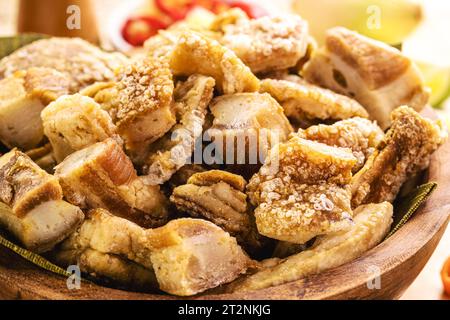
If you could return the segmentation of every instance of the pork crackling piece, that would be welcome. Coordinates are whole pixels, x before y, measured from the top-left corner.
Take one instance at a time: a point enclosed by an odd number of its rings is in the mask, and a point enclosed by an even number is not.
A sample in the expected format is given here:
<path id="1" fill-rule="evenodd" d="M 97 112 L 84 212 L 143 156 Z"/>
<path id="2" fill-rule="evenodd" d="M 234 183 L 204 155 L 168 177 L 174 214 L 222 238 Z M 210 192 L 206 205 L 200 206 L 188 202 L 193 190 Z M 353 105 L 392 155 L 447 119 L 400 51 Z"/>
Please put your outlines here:
<path id="1" fill-rule="evenodd" d="M 237 239 L 238 243 L 249 253 L 256 253 L 263 247 L 266 242 L 264 238 L 258 234 L 253 214 L 250 207 L 247 202 L 247 195 L 244 193 L 247 182 L 240 176 L 224 171 L 214 170 L 194 174 L 188 179 L 187 184 L 179 186 L 174 189 L 170 201 L 176 205 L 178 210 L 186 212 L 193 217 L 198 218 L 204 218 L 211 221 L 228 232 Z"/>
<path id="2" fill-rule="evenodd" d="M 350 184 L 353 168 L 357 161 L 349 149 L 338 148 L 293 136 L 288 142 L 279 144 L 271 150 L 265 163 L 258 173 L 253 176 L 247 187 L 247 193 L 255 209 L 256 224 L 260 233 L 268 237 L 288 242 L 302 244 L 317 236 L 350 229 L 353 223 L 352 218 Z"/>
<path id="3" fill-rule="evenodd" d="M 270 148 L 280 142 L 286 141 L 293 130 L 281 107 L 269 94 L 251 93 L 238 93 L 240 94 L 224 95 L 216 98 L 211 102 L 210 109 L 214 118 L 212 127 L 207 132 L 216 148 L 216 151 L 222 152 L 223 157 L 222 161 L 227 164 L 256 164 L 264 161 L 265 156 Z"/>
<path id="4" fill-rule="evenodd" d="M 376 120 L 383 130 L 387 129 L 390 125 L 390 112 L 401 105 L 407 105 L 417 111 L 422 110 L 429 100 L 429 90 L 425 87 L 419 70 L 413 63 L 398 50 L 381 42 L 366 37 L 342 27 L 337 27 L 328 30 L 324 47 L 317 51 L 301 73 L 309 81 L 337 92 L 354 98 L 366 108 L 372 120 Z"/>
<path id="5" fill-rule="evenodd" d="M 172 78 L 172 74 L 167 63 L 164 60 L 147 58 L 121 68 L 118 76 L 119 80 L 116 86 L 117 94 L 117 103 L 111 107 L 109 111 L 118 129 L 118 133 L 125 140 L 125 148 L 134 162 L 144 158 L 151 143 L 162 137 L 166 133 L 176 124 L 176 119 L 171 107 L 174 85 Z"/>
<path id="6" fill-rule="evenodd" d="M 231 50 L 255 73 L 265 73 L 278 70 L 284 70 L 295 66 L 306 54 L 309 41 L 308 30 L 308 25 L 306 21 L 295 15 L 284 15 L 286 16 L 264 17 L 256 19 L 241 18 L 231 19 L 231 16 L 225 17 L 217 17 L 218 21 L 212 23 L 214 28 L 220 27 L 222 35 L 219 42 Z"/>
<path id="7" fill-rule="evenodd" d="M 356 159 L 358 160 L 356 165 L 352 171 L 356 172 L 360 170 L 365 162 L 375 151 L 384 138 L 384 133 L 378 125 L 373 121 L 363 118 L 357 117 L 337 122 L 332 125 L 325 125 L 321 124 L 316 126 L 312 126 L 305 130 L 300 129 L 297 134 L 304 139 L 311 140 L 326 144 L 332 146 L 351 149 Z"/>
<path id="8" fill-rule="evenodd" d="M 58 163 L 62 162 L 66 157 L 74 152 L 106 139 L 116 134 L 117 130 L 108 113 L 101 108 L 92 98 L 86 97 L 79 94 L 62 96 L 50 104 L 42 111 L 41 116 L 45 134 L 49 140 L 52 146 L 54 156 Z"/>
<path id="9" fill-rule="evenodd" d="M 12 75 L 17 71 L 24 70 L 34 67 L 50 68 L 65 74 L 69 79 L 69 93 L 75 93 L 89 85 L 101 81 L 110 81 L 115 79 L 115 70 L 119 67 L 129 63 L 129 59 L 120 53 L 108 53 L 89 43 L 79 38 L 67 38 L 51 37 L 53 38 L 39 40 L 34 42 L 19 49 L 10 55 L 0 60 L 0 79 Z"/>
<path id="10" fill-rule="evenodd" d="M 200 75 L 192 75 L 184 82 L 178 85 L 174 92 L 174 108 L 177 120 L 177 124 L 163 137 L 150 146 L 149 155 L 146 160 L 143 169 L 145 176 L 143 179 L 149 184 L 153 185 L 165 183 L 182 167 L 187 163 L 194 151 L 197 139 L 202 137 L 204 124 L 208 106 L 213 96 L 215 82 L 213 78 Z"/>
<path id="11" fill-rule="evenodd" d="M 130 220 L 144 227 L 153 227 L 162 225 L 167 221 L 168 217 L 167 205 L 168 201 L 157 186 L 146 185 L 137 175 L 132 163 L 123 150 L 121 145 L 117 142 L 117 138 L 109 138 L 103 141 L 73 153 L 55 168 L 55 175 L 59 180 L 64 191 L 64 195 L 68 201 L 85 209 L 106 208 L 113 214 Z"/>
<path id="12" fill-rule="evenodd" d="M 0 80 L 0 141 L 10 148 L 18 147 L 22 150 L 26 151 L 36 147 L 43 141 L 44 137 L 43 127 L 40 116 L 41 111 L 51 102 L 60 96 L 68 93 L 69 87 L 69 81 L 68 77 L 61 73 L 51 69 L 45 68 L 32 68 L 25 71 L 18 71 L 2 80 Z"/>
<path id="13" fill-rule="evenodd" d="M 237 281 L 228 287 L 228 291 L 233 292 L 244 292 L 253 291 L 298 280 L 312 274 L 316 274 L 332 268 L 340 266 L 357 258 L 380 243 L 385 237 L 389 231 L 392 223 L 393 208 L 390 203 L 385 202 L 378 204 L 370 204 L 359 207 L 355 210 L 354 225 L 347 231 L 318 237 L 311 248 L 289 257 L 283 260 L 278 264 L 274 266 L 270 266 L 254 274 Z"/>
<path id="14" fill-rule="evenodd" d="M 46 143 L 45 145 L 37 147 L 26 152 L 25 153 L 26 155 L 30 157 L 33 162 L 34 162 L 41 168 L 47 172 L 51 174 L 52 174 L 55 166 L 57 165 L 56 160 L 54 156 L 52 147 L 50 143 Z"/>
<path id="15" fill-rule="evenodd" d="M 107 82 L 97 82 L 85 88 L 78 93 L 91 98 L 97 103 L 101 106 L 102 109 L 108 112 L 112 119 L 116 119 L 117 107 L 119 105 L 118 98 L 119 100 L 118 93 L 117 83 L 113 81 Z"/>
<path id="16" fill-rule="evenodd" d="M 265 79 L 261 81 L 260 92 L 270 93 L 282 106 L 287 117 L 296 123 L 310 122 L 315 120 L 324 121 L 334 121 L 357 117 L 368 118 L 367 110 L 356 101 L 348 97 L 303 81 L 303 83 L 285 80 L 269 79 Z"/>
<path id="17" fill-rule="evenodd" d="M 237 57 L 235 53 L 218 42 L 194 31 L 183 31 L 179 37 L 176 45 L 169 55 L 170 65 L 171 69 L 175 76 L 189 76 L 195 74 L 200 74 L 214 78 L 219 91 L 224 94 L 229 94 L 245 92 L 256 92 L 259 88 L 259 80 L 243 62 Z"/>
<path id="18" fill-rule="evenodd" d="M 409 178 L 414 176 L 429 166 L 431 155 L 447 140 L 448 134 L 440 121 L 434 122 L 423 117 L 411 108 L 403 106 L 394 110 L 391 115 L 392 125 L 385 137 L 376 150 L 368 160 L 363 168 L 353 177 L 351 185 L 352 191 L 352 206 L 356 207 L 362 204 L 373 203 L 378 203 L 386 201 L 390 202 L 394 201 L 401 187 Z"/>
<path id="19" fill-rule="evenodd" d="M 151 252 L 143 242 L 145 238 L 145 230 L 132 222 L 113 215 L 103 209 L 96 209 L 88 212 L 86 219 L 81 226 L 52 253 L 52 258 L 57 262 L 65 266 L 78 264 L 81 270 L 98 278 L 104 279 L 130 289 L 152 290 L 158 287 L 151 260 Z"/>
<path id="20" fill-rule="evenodd" d="M 0 224 L 15 236 L 26 248 L 40 253 L 51 249 L 74 231 L 84 219 L 84 215 L 80 208 L 63 201 L 63 192 L 57 179 L 40 168 L 25 154 L 15 149 L 0 157 Z"/>
<path id="21" fill-rule="evenodd" d="M 213 223 L 204 220 L 184 218 L 173 220 L 164 226 L 156 229 L 150 229 L 146 231 L 146 242 L 152 252 L 151 259 L 159 285 L 160 289 L 168 293 L 180 296 L 191 296 L 234 280 L 241 274 L 245 273 L 253 263 L 244 252 L 233 237 Z"/>

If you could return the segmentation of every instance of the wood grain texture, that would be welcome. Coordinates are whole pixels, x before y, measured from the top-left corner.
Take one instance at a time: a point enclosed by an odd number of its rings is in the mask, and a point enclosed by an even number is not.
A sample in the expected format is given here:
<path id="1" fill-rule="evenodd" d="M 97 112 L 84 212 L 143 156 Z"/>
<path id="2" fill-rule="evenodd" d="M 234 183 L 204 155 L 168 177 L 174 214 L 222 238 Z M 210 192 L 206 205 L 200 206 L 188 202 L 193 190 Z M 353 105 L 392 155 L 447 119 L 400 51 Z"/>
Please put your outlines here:
<path id="1" fill-rule="evenodd" d="M 204 294 L 189 299 L 391 299 L 400 297 L 417 276 L 429 259 L 446 229 L 450 214 L 450 171 L 447 166 L 450 161 L 450 142 L 446 142 L 433 156 L 426 180 L 438 182 L 438 187 L 426 203 L 416 213 L 407 224 L 391 237 L 353 262 L 294 282 L 249 293 L 210 295 Z M 83 282 L 80 290 L 68 290 L 65 278 L 53 275 L 34 266 L 5 249 L 0 249 L 0 298 L 7 299 L 172 299 L 180 299 L 167 295 L 144 294 L 113 289 Z M 381 289 L 369 289 L 367 284 L 374 276 L 372 267 L 377 267 L 381 272 Z"/>

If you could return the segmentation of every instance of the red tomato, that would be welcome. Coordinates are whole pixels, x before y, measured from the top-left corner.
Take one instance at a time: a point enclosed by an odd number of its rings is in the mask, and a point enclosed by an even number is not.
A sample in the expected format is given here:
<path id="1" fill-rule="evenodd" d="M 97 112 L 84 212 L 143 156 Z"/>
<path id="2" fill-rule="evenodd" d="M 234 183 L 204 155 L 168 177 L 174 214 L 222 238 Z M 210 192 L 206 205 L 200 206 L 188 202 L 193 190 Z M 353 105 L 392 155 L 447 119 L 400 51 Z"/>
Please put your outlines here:
<path id="1" fill-rule="evenodd" d="M 167 25 L 159 19 L 154 17 L 148 16 L 143 16 L 139 17 L 135 17 L 128 19 L 122 29 L 122 35 L 125 40 L 129 43 L 134 46 L 142 46 L 147 39 L 156 34 L 157 34 L 158 30 L 167 28 Z"/>
<path id="2" fill-rule="evenodd" d="M 155 0 L 155 3 L 159 10 L 166 14 L 175 21 L 178 21 L 184 19 L 191 9 L 197 5 L 197 0 Z"/>

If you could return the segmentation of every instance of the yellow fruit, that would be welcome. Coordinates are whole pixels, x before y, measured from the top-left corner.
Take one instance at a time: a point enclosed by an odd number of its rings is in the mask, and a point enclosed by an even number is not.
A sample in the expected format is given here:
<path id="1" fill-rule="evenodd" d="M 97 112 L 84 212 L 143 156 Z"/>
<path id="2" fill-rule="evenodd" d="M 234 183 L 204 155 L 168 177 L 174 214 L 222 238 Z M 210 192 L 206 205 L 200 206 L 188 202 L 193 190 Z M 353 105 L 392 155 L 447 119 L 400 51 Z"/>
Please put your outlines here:
<path id="1" fill-rule="evenodd" d="M 338 1 L 334 0 L 293 0 L 293 10 L 304 18 L 309 22 L 312 35 L 318 40 L 319 44 L 323 43 L 325 32 L 329 28 L 337 26 L 343 26 L 375 39 L 394 45 L 399 44 L 412 32 L 422 19 L 422 7 L 418 1 L 410 0 L 342 0 Z"/>
<path id="2" fill-rule="evenodd" d="M 420 62 L 415 62 L 421 71 L 424 79 L 425 85 L 431 89 L 431 95 L 429 103 L 434 107 L 439 107 L 450 94 L 450 67 L 441 67 L 433 65 L 428 63 Z"/>
<path id="3" fill-rule="evenodd" d="M 428 1 L 424 2 L 424 8 L 425 18 L 422 24 L 403 42 L 402 47 L 403 53 L 417 63 L 423 74 L 425 83 L 432 91 L 430 102 L 434 107 L 440 107 L 442 103 L 450 94 L 450 42 L 445 40 L 445 32 L 450 29 L 450 21 L 448 17 L 450 13 L 450 5 L 448 1 Z"/>

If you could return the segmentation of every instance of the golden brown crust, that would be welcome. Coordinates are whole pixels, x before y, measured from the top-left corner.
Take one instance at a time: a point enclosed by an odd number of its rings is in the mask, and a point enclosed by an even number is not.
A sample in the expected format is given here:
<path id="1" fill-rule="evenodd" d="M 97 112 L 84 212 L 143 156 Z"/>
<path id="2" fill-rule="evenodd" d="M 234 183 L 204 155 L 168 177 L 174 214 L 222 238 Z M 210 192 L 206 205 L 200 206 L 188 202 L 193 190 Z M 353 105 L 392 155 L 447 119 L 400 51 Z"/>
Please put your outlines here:
<path id="1" fill-rule="evenodd" d="M 348 231 L 319 237 L 312 247 L 299 253 L 280 261 L 269 259 L 268 266 L 263 267 L 261 271 L 237 281 L 227 286 L 227 292 L 244 292 L 253 291 L 293 281 L 333 268 L 355 259 L 381 242 L 389 231 L 392 221 L 393 208 L 391 204 L 387 203 L 364 205 L 355 210 L 355 223 Z M 273 262 L 277 263 L 273 266 Z"/>
<path id="2" fill-rule="evenodd" d="M 150 148 L 149 155 L 145 162 L 143 171 L 149 184 L 161 184 L 169 180 L 173 174 L 188 162 L 195 148 L 195 143 L 202 135 L 208 106 L 213 96 L 215 82 L 213 78 L 200 75 L 192 75 L 184 82 L 177 85 L 174 94 L 175 104 L 173 108 L 177 117 L 178 124 L 173 127 L 166 135 L 154 143 Z"/>
<path id="3" fill-rule="evenodd" d="M 211 170 L 201 173 L 196 173 L 188 180 L 187 184 L 179 186 L 174 189 L 170 201 L 176 205 L 177 209 L 183 212 L 187 212 L 190 216 L 204 218 L 211 221 L 222 228 L 236 238 L 239 244 L 248 252 L 254 254 L 258 254 L 268 241 L 258 234 L 254 218 L 250 208 L 247 203 L 247 195 L 244 193 L 246 182 L 242 177 L 225 171 L 215 170 Z"/>
<path id="4" fill-rule="evenodd" d="M 230 9 L 225 11 L 217 15 L 212 23 L 210 24 L 209 29 L 214 32 L 224 32 L 224 28 L 229 25 L 234 25 L 240 21 L 243 20 L 245 21 L 249 19 L 247 15 L 242 9 L 238 8 L 232 8 Z"/>
<path id="5" fill-rule="evenodd" d="M 252 203 L 256 206 L 255 213 L 257 226 L 260 233 L 271 238 L 301 244 L 306 242 L 316 236 L 348 229 L 352 223 L 352 211 L 350 205 L 351 196 L 348 184 L 352 178 L 351 170 L 356 163 L 356 160 L 348 149 L 336 148 L 294 136 L 288 141 L 272 149 L 263 167 L 250 181 L 247 187 L 247 192 Z"/>
<path id="6" fill-rule="evenodd" d="M 173 294 L 181 296 L 190 296 L 232 281 L 237 278 L 240 274 L 245 273 L 251 261 L 237 244 L 235 239 L 214 224 L 204 220 L 192 219 L 179 219 L 173 220 L 163 227 L 146 231 L 146 242 L 152 251 L 152 262 L 161 290 Z"/>
<path id="7" fill-rule="evenodd" d="M 308 42 L 308 24 L 298 16 L 290 15 L 291 16 L 264 17 L 257 19 L 244 19 L 240 18 L 232 19 L 227 19 L 227 25 L 222 20 L 220 29 L 224 33 L 219 41 L 224 45 L 235 52 L 238 57 L 255 73 L 262 73 L 294 67 L 297 63 L 306 53 Z"/>
<path id="8" fill-rule="evenodd" d="M 151 252 L 143 242 L 145 235 L 145 230 L 127 220 L 114 216 L 104 209 L 97 209 L 89 212 L 83 224 L 66 240 L 61 244 L 53 255 L 55 260 L 64 265 L 71 265 L 78 264 L 81 270 L 101 279 L 105 278 L 113 283 L 125 286 L 126 288 L 148 290 L 157 288 L 157 283 L 151 260 Z"/>
<path id="9" fill-rule="evenodd" d="M 266 79 L 261 82 L 261 87 L 260 92 L 266 92 L 270 94 L 283 106 L 286 116 L 300 122 L 305 118 L 309 119 L 332 120 L 341 120 L 356 117 L 368 118 L 367 111 L 357 102 L 350 98 L 316 86 L 307 83 L 301 84 L 300 81 L 295 82 L 284 80 Z"/>
<path id="10" fill-rule="evenodd" d="M 378 89 L 392 82 L 401 76 L 409 67 L 411 63 L 409 59 L 404 56 L 398 51 L 387 45 L 384 45 L 380 42 L 376 42 L 364 37 L 353 31 L 340 27 L 328 30 L 326 40 L 326 47 L 331 53 L 336 55 L 348 64 L 358 72 L 367 84 L 369 88 L 373 90 Z"/>
<path id="11" fill-rule="evenodd" d="M 428 167 L 431 154 L 442 144 L 447 140 L 447 132 L 441 127 L 440 123 L 435 123 L 421 116 L 411 108 L 404 106 L 396 109 L 392 114 L 392 126 L 379 146 L 377 151 L 369 158 L 366 164 L 352 179 L 352 206 L 356 207 L 362 204 L 373 203 L 378 203 L 386 201 L 392 202 L 395 198 L 404 182 L 411 177 Z"/>
<path id="12" fill-rule="evenodd" d="M 0 159 L 0 200 L 12 208 L 13 212 L 17 217 L 21 218 L 34 208 L 43 203 L 49 201 L 62 199 L 62 191 L 57 179 L 47 173 L 37 166 L 28 156 L 17 150 L 14 150 L 4 155 Z"/>
<path id="13" fill-rule="evenodd" d="M 327 36 L 327 45 L 317 51 L 303 69 L 302 74 L 308 81 L 353 98 L 366 108 L 372 120 L 376 120 L 383 131 L 390 127 L 390 113 L 400 105 L 406 105 L 420 112 L 425 106 L 429 97 L 429 89 L 425 87 L 420 71 L 412 62 L 399 51 L 380 42 L 370 39 L 341 27 L 330 30 Z"/>
<path id="14" fill-rule="evenodd" d="M 158 186 L 147 186 L 137 177 L 136 172 L 130 160 L 123 151 L 121 146 L 112 137 L 102 142 L 76 152 L 65 159 L 61 164 L 57 166 L 55 174 L 58 178 L 64 191 L 65 197 L 72 203 L 84 208 L 106 208 L 116 215 L 133 221 L 144 227 L 150 227 L 159 226 L 166 222 L 168 214 L 166 206 L 167 201 L 160 191 Z"/>
<path id="15" fill-rule="evenodd" d="M 108 81 L 114 79 L 114 70 L 123 64 L 128 64 L 128 59 L 120 53 L 107 53 L 79 38 L 54 38 L 39 40 L 21 48 L 0 61 L 0 78 L 6 77 L 20 70 L 26 70 L 33 67 L 44 67 L 53 69 L 63 73 L 70 78 L 70 93 L 76 93 L 81 89 L 97 81 Z"/>
<path id="16" fill-rule="evenodd" d="M 42 141 L 44 137 L 40 114 L 46 105 L 60 96 L 68 93 L 69 81 L 67 76 L 52 69 L 44 68 L 32 68 L 26 71 L 19 71 L 8 77 L 0 81 L 0 140 L 6 145 L 11 148 L 17 147 L 23 150 L 28 150 L 37 147 Z"/>
<path id="17" fill-rule="evenodd" d="M 195 74 L 201 74 L 213 77 L 215 80 L 219 91 L 223 93 L 228 94 L 243 92 L 254 92 L 259 90 L 259 81 L 245 64 L 238 58 L 234 52 L 219 44 L 218 42 L 193 31 L 183 31 L 180 36 L 175 47 L 170 55 L 170 66 L 175 76 L 181 75 L 188 76 Z"/>
<path id="18" fill-rule="evenodd" d="M 171 105 L 174 86 L 172 79 L 172 75 L 168 67 L 168 64 L 161 59 L 146 59 L 132 64 L 121 69 L 118 76 L 119 80 L 117 85 L 119 93 L 119 105 L 116 114 L 117 125 L 119 126 L 130 124 L 136 117 L 151 111 L 163 105 Z"/>
<path id="19" fill-rule="evenodd" d="M 214 117 L 213 124 L 207 131 L 207 135 L 213 141 L 216 149 L 222 151 L 220 162 L 228 164 L 235 164 L 256 165 L 262 163 L 270 148 L 280 142 L 286 141 L 293 129 L 285 115 L 281 106 L 269 94 L 253 93 L 240 93 L 236 94 L 219 96 L 212 101 L 210 107 L 211 112 Z"/>
<path id="20" fill-rule="evenodd" d="M 117 105 L 111 105 L 110 114 L 114 116 L 114 121 L 118 128 L 118 132 L 125 141 L 125 146 L 132 158 L 141 158 L 145 153 L 146 148 L 153 142 L 162 137 L 175 123 L 175 118 L 171 110 L 172 98 L 174 87 L 172 79 L 172 74 L 167 63 L 162 59 L 155 59 L 147 58 L 128 65 L 121 69 L 118 76 L 119 80 L 116 87 L 117 91 Z"/>
<path id="21" fill-rule="evenodd" d="M 49 68 L 29 68 L 24 74 L 24 89 L 33 97 L 40 99 L 44 105 L 46 105 L 55 100 L 61 96 L 69 93 L 70 79 L 64 74 Z"/>
<path id="22" fill-rule="evenodd" d="M 46 107 L 41 114 L 45 134 L 49 140 L 53 148 L 55 158 L 59 162 L 63 161 L 67 156 L 76 151 L 82 149 L 95 143 L 100 142 L 114 135 L 117 129 L 112 122 L 111 118 L 106 111 L 102 110 L 100 106 L 92 99 L 79 94 L 62 96 Z"/>
<path id="23" fill-rule="evenodd" d="M 201 173 L 197 173 L 191 176 L 187 183 L 190 184 L 194 184 L 200 186 L 209 186 L 213 185 L 222 181 L 228 184 L 232 187 L 242 192 L 245 192 L 245 187 L 247 183 L 243 177 L 235 174 L 230 173 L 226 171 L 216 170 L 211 170 Z"/>
<path id="24" fill-rule="evenodd" d="M 321 124 L 316 126 L 312 126 L 305 130 L 299 130 L 298 135 L 306 139 L 315 141 L 332 146 L 351 149 L 355 157 L 358 161 L 352 171 L 357 172 L 364 164 L 367 158 L 370 157 L 384 138 L 384 132 L 378 126 L 376 123 L 364 118 L 353 118 L 340 121 L 332 125 L 325 125 Z"/>

